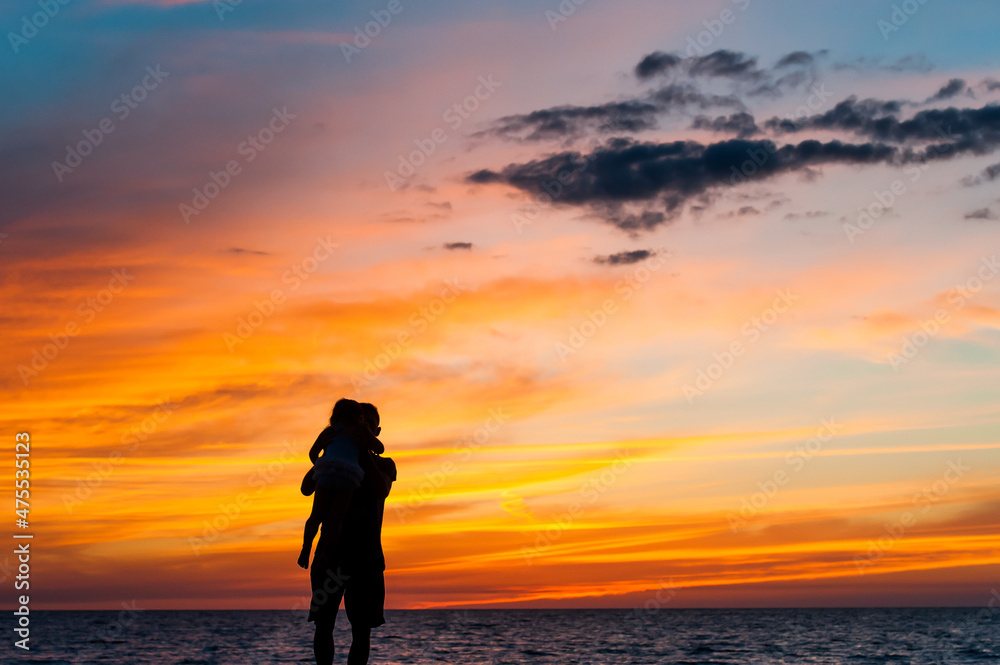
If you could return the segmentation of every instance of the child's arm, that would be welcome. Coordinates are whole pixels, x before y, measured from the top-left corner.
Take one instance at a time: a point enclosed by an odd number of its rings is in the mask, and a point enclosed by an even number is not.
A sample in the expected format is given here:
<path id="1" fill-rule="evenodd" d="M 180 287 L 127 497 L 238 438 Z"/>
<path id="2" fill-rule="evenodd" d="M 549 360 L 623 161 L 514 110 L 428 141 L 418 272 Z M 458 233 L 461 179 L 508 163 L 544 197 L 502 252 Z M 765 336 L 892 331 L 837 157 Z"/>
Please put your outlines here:
<path id="1" fill-rule="evenodd" d="M 319 456 L 320 452 L 325 448 L 326 438 L 324 435 L 326 433 L 326 429 L 324 429 L 317 438 L 308 453 L 310 462 L 315 463 Z"/>

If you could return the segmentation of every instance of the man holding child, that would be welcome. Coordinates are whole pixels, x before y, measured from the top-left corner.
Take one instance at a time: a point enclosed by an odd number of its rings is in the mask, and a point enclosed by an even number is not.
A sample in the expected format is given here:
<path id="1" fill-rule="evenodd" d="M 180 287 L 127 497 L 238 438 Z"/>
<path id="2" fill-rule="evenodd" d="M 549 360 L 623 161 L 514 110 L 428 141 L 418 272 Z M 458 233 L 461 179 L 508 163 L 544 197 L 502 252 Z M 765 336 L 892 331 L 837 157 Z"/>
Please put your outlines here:
<path id="1" fill-rule="evenodd" d="M 320 536 L 310 569 L 312 598 L 308 620 L 315 623 L 314 649 L 317 665 L 332 665 L 334 653 L 333 629 L 342 598 L 352 630 L 352 640 L 347 665 L 364 665 L 368 662 L 371 629 L 385 624 L 383 613 L 385 594 L 384 574 L 385 561 L 381 545 L 381 529 L 385 500 L 396 477 L 394 460 L 378 455 L 383 449 L 377 438 L 381 430 L 376 406 L 343 399 L 337 402 L 328 428 L 321 433 L 309 456 L 316 463 L 303 480 L 302 491 L 305 495 L 316 493 L 312 514 L 307 522 L 302 555 L 298 563 L 305 567 L 316 526 L 321 524 Z M 363 474 L 359 485 L 353 477 L 352 470 L 344 465 L 335 472 L 323 468 L 323 457 L 334 459 L 349 447 L 349 441 L 356 446 L 358 464 Z M 315 459 L 322 447 L 325 455 Z M 317 474 L 323 481 L 317 485 Z"/>

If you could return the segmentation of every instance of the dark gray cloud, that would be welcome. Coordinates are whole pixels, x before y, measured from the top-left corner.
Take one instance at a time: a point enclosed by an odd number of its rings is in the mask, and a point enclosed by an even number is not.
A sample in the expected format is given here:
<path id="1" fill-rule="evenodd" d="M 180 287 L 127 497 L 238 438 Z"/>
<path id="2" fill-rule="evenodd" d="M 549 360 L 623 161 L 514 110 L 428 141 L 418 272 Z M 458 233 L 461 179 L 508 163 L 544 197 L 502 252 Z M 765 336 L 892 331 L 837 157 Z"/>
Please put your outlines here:
<path id="1" fill-rule="evenodd" d="M 527 114 L 506 116 L 499 119 L 491 129 L 474 134 L 476 138 L 490 135 L 508 139 L 533 141 L 559 139 L 581 135 L 589 129 L 604 133 L 615 132 L 635 132 L 655 128 L 658 116 L 664 111 L 662 104 L 655 104 L 649 101 L 629 100 L 586 107 L 578 106 L 562 106 L 534 111 Z"/>
<path id="2" fill-rule="evenodd" d="M 721 133 L 732 134 L 739 138 L 746 138 L 760 132 L 753 116 L 745 112 L 739 112 L 726 116 L 719 116 L 711 119 L 706 116 L 696 116 L 691 126 L 692 129 L 701 129 Z"/>
<path id="3" fill-rule="evenodd" d="M 702 56 L 682 57 L 676 54 L 656 51 L 645 56 L 636 66 L 634 71 L 637 79 L 644 80 L 663 75 L 669 76 L 682 73 L 692 79 L 703 78 L 721 78 L 739 81 L 759 81 L 784 75 L 780 70 L 795 69 L 813 69 L 818 63 L 818 56 L 825 54 L 825 50 L 814 54 L 803 51 L 791 52 L 780 58 L 771 69 L 758 67 L 758 58 L 745 53 L 727 50 L 717 50 Z"/>
<path id="4" fill-rule="evenodd" d="M 762 96 L 775 97 L 812 83 L 815 79 L 816 56 L 802 51 L 793 52 L 781 58 L 773 68 L 765 69 L 757 66 L 757 58 L 735 51 L 719 50 L 703 56 L 683 58 L 679 55 L 658 51 L 648 54 L 635 66 L 635 76 L 642 81 L 669 75 L 672 80 L 623 100 L 588 106 L 562 105 L 499 118 L 490 128 L 472 135 L 477 138 L 491 137 L 520 141 L 562 140 L 580 137 L 589 132 L 623 135 L 657 128 L 659 119 L 670 114 L 721 109 L 737 112 L 746 112 L 746 106 L 737 91 L 749 97 Z M 733 92 L 705 92 L 697 82 L 723 78 L 732 87 Z"/>
<path id="5" fill-rule="evenodd" d="M 820 211 L 809 211 L 802 213 L 789 213 L 785 215 L 783 219 L 787 220 L 810 219 L 825 217 L 830 215 L 830 212 Z"/>
<path id="6" fill-rule="evenodd" d="M 900 143 L 940 141 L 945 151 L 954 149 L 954 154 L 968 152 L 987 154 L 1000 146 L 1000 105 L 992 104 L 978 108 L 960 108 L 930 109 L 918 112 L 911 118 L 902 120 L 897 117 L 900 102 L 858 101 L 852 97 L 839 103 L 831 111 L 799 119 L 786 119 L 774 118 L 765 122 L 765 127 L 783 133 L 788 133 L 819 129 L 849 131 L 873 140 Z"/>
<path id="7" fill-rule="evenodd" d="M 986 167 L 979 176 L 968 176 L 962 179 L 963 186 L 971 187 L 995 180 L 1000 176 L 1000 162 Z"/>
<path id="8" fill-rule="evenodd" d="M 558 140 L 579 137 L 589 132 L 604 134 L 629 134 L 656 128 L 660 117 L 676 112 L 684 112 L 691 108 L 703 111 L 712 108 L 743 110 L 745 106 L 738 96 L 703 93 L 693 84 L 684 82 L 670 84 L 647 92 L 640 98 L 589 106 L 559 106 L 500 118 L 489 129 L 472 134 L 474 138 L 495 137 L 507 140 L 526 141 Z"/>
<path id="9" fill-rule="evenodd" d="M 963 219 L 970 220 L 995 220 L 999 218 L 988 208 L 981 208 L 965 214 Z"/>
<path id="10" fill-rule="evenodd" d="M 732 210 L 726 213 L 719 215 L 718 218 L 723 219 L 731 219 L 741 217 L 761 215 L 761 211 L 754 206 L 750 205 L 746 205 L 734 210 Z"/>
<path id="11" fill-rule="evenodd" d="M 619 208 L 604 206 L 602 212 L 602 219 L 621 230 L 631 234 L 637 234 L 642 231 L 650 231 L 662 225 L 670 223 L 673 219 L 662 212 L 655 210 L 643 210 L 639 212 L 626 212 Z"/>
<path id="12" fill-rule="evenodd" d="M 744 53 L 726 50 L 718 50 L 706 55 L 681 59 L 675 55 L 656 52 L 645 57 L 636 68 L 636 74 L 640 79 L 659 74 L 682 72 L 693 81 L 701 79 L 724 79 L 733 85 L 742 88 L 748 97 L 764 96 L 778 97 L 790 91 L 815 83 L 817 75 L 817 56 L 803 51 L 796 51 L 783 56 L 771 69 L 758 66 L 757 58 Z"/>
<path id="13" fill-rule="evenodd" d="M 641 249 L 643 250 L 635 250 L 618 252 L 613 254 L 594 257 L 593 261 L 598 264 L 611 265 L 625 265 L 637 263 L 645 260 L 653 256 L 657 253 L 652 250 Z"/>
<path id="14" fill-rule="evenodd" d="M 966 82 L 962 79 L 958 78 L 952 78 L 947 84 L 942 87 L 932 96 L 927 99 L 928 103 L 950 99 L 967 90 Z"/>
<path id="15" fill-rule="evenodd" d="M 549 195 L 556 205 L 586 206 L 619 229 L 632 232 L 652 229 L 674 219 L 686 203 L 714 189 L 741 185 L 750 178 L 761 179 L 814 166 L 835 163 L 865 164 L 888 163 L 898 159 L 899 149 L 880 143 L 851 144 L 838 141 L 822 142 L 811 140 L 779 147 L 769 140 L 756 141 L 736 139 L 705 145 L 690 141 L 660 143 L 638 142 L 628 139 L 615 139 L 585 155 L 570 150 L 522 164 L 511 164 L 498 171 L 483 169 L 468 176 L 468 182 L 480 184 L 501 183 L 537 196 Z M 646 207 L 640 215 L 628 208 L 636 204 Z M 571 178 L 559 177 L 566 173 L 576 174 Z"/>
<path id="16" fill-rule="evenodd" d="M 443 248 L 450 251 L 459 250 L 471 250 L 473 246 L 473 242 L 452 242 L 443 244 Z"/>
<path id="17" fill-rule="evenodd" d="M 681 64 L 682 58 L 674 54 L 657 51 L 646 55 L 635 67 L 635 75 L 640 79 L 647 79 L 659 74 L 672 70 Z"/>
<path id="18" fill-rule="evenodd" d="M 759 80 L 766 74 L 757 65 L 757 58 L 743 53 L 724 50 L 718 50 L 707 55 L 690 59 L 688 70 L 692 77 L 727 78 L 742 80 Z"/>
<path id="19" fill-rule="evenodd" d="M 642 80 L 683 70 L 691 78 L 725 78 L 743 80 L 756 80 L 764 76 L 765 72 L 758 67 L 756 58 L 740 52 L 725 50 L 717 50 L 706 55 L 683 58 L 675 54 L 658 51 L 646 55 L 635 67 L 635 76 Z M 790 57 L 786 55 L 782 61 Z"/>
<path id="20" fill-rule="evenodd" d="M 720 95 L 701 92 L 697 87 L 689 83 L 674 83 L 653 91 L 649 98 L 661 106 L 661 112 L 667 112 L 694 107 L 704 110 L 711 108 L 728 108 L 744 110 L 746 105 L 734 94 Z"/>
<path id="21" fill-rule="evenodd" d="M 854 95 L 836 104 L 830 111 L 803 118 L 772 118 L 764 122 L 765 128 L 778 132 L 794 132 L 809 129 L 818 129 L 829 130 L 836 129 L 862 132 L 875 118 L 892 116 L 902 109 L 902 102 L 867 99 L 859 101 Z"/>
<path id="22" fill-rule="evenodd" d="M 792 66 L 812 66 L 816 61 L 816 56 L 810 53 L 803 51 L 796 51 L 788 54 L 779 60 L 775 65 L 775 69 Z M 827 51 L 820 51 L 819 54 L 825 54 Z"/>
<path id="23" fill-rule="evenodd" d="M 243 248 L 237 247 L 232 247 L 224 251 L 227 253 L 238 255 L 260 255 L 265 256 L 270 255 L 270 253 L 258 250 L 251 250 Z"/>

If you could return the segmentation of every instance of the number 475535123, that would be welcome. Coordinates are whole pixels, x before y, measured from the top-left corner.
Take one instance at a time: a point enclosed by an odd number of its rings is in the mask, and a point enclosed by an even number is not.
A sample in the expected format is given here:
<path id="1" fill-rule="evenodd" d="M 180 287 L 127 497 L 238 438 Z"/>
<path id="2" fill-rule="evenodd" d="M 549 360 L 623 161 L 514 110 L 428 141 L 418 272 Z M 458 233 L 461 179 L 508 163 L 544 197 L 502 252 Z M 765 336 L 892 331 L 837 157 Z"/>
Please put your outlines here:
<path id="1" fill-rule="evenodd" d="M 15 512 L 18 517 L 18 525 L 26 529 L 29 509 L 30 485 L 30 435 L 26 432 L 19 432 L 15 438 Z"/>

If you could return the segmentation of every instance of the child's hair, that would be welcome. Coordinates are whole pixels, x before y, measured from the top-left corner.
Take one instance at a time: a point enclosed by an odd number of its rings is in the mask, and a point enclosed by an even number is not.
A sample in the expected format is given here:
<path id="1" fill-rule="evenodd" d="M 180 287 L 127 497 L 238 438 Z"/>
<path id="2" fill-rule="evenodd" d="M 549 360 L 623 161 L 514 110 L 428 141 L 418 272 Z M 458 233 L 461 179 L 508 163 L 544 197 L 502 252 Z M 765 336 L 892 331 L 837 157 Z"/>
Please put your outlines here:
<path id="1" fill-rule="evenodd" d="M 363 414 L 361 405 L 357 401 L 346 398 L 341 398 L 334 405 L 329 421 L 331 426 L 340 423 L 350 424 L 359 422 Z"/>
<path id="2" fill-rule="evenodd" d="M 373 426 L 378 426 L 380 422 L 380 417 L 377 408 L 372 403 L 361 403 L 360 405 L 363 415 L 371 420 Z"/>

